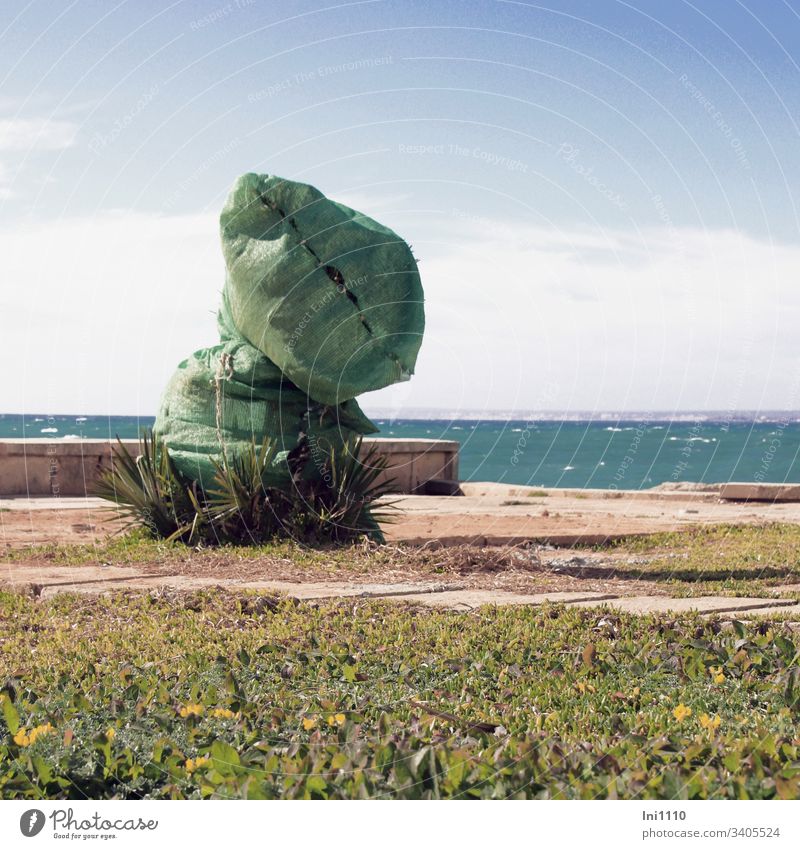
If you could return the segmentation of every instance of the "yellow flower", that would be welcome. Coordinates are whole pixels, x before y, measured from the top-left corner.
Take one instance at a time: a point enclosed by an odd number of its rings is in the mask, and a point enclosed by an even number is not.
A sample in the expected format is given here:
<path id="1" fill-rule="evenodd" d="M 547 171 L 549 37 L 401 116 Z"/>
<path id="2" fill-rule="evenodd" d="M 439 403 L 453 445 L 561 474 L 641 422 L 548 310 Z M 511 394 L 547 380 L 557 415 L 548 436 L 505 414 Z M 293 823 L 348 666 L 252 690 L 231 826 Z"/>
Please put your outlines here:
<path id="1" fill-rule="evenodd" d="M 116 731 L 114 727 L 110 727 L 105 731 L 107 739 L 112 742 L 116 735 Z"/>
<path id="2" fill-rule="evenodd" d="M 311 730 L 316 727 L 317 722 L 316 718 L 310 717 L 304 717 L 302 722 L 304 730 Z"/>
<path id="3" fill-rule="evenodd" d="M 328 725 L 332 726 L 336 725 L 341 726 L 345 723 L 346 719 L 345 715 L 341 713 L 336 713 L 338 714 L 328 716 L 327 721 Z"/>
<path id="4" fill-rule="evenodd" d="M 50 722 L 45 724 L 37 726 L 28 731 L 24 728 L 19 730 L 13 737 L 14 742 L 21 747 L 26 747 L 34 743 L 40 737 L 52 732 L 54 729 Z"/>
<path id="5" fill-rule="evenodd" d="M 185 718 L 191 716 L 199 716 L 203 713 L 205 708 L 202 704 L 192 703 L 180 709 L 179 713 L 181 717 Z"/>
<path id="6" fill-rule="evenodd" d="M 711 675 L 713 681 L 716 685 L 722 683 L 725 679 L 722 666 L 712 666 L 708 668 Z"/>
<path id="7" fill-rule="evenodd" d="M 673 710 L 673 714 L 675 718 L 678 722 L 680 722 L 692 715 L 692 709 L 688 707 L 681 703 Z"/>
<path id="8" fill-rule="evenodd" d="M 234 718 L 238 715 L 229 709 L 225 708 L 215 708 L 210 711 L 210 716 L 217 718 Z"/>
<path id="9" fill-rule="evenodd" d="M 199 768 L 207 764 L 209 759 L 206 755 L 195 759 L 190 758 L 186 760 L 185 767 L 186 771 L 190 774 Z"/>
<path id="10" fill-rule="evenodd" d="M 713 731 L 720 727 L 721 721 L 720 716 L 715 714 L 713 718 L 704 713 L 699 718 L 700 725 L 706 730 Z"/>

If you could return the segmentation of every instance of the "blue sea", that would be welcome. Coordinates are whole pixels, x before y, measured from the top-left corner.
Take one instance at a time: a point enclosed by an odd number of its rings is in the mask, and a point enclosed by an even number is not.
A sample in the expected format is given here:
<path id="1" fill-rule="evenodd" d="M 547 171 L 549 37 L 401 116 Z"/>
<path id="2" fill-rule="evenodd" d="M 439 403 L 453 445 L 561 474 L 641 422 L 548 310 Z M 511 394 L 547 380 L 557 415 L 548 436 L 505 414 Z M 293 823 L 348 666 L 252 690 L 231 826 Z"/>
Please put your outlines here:
<path id="1" fill-rule="evenodd" d="M 800 482 L 800 423 L 795 416 L 768 421 L 727 420 L 665 421 L 649 418 L 581 421 L 537 420 L 507 420 L 374 419 L 382 437 L 450 439 L 460 442 L 460 476 L 462 480 L 490 481 L 541 486 L 616 489 L 637 489 L 683 481 L 714 483 L 729 481 Z M 153 417 L 12 415 L 0 415 L 0 438 L 104 439 L 137 437 L 141 429 L 153 426 Z"/>

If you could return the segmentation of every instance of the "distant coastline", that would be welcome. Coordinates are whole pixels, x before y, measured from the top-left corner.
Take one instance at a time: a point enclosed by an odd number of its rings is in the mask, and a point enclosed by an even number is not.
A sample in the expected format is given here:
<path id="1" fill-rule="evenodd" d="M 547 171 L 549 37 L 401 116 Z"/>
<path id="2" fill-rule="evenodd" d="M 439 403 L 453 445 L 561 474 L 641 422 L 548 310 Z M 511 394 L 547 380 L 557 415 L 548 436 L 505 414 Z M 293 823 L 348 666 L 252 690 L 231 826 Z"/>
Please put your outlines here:
<path id="1" fill-rule="evenodd" d="M 800 410 L 743 410 L 734 412 L 718 410 L 655 411 L 635 410 L 614 411 L 502 410 L 479 410 L 475 409 L 455 410 L 421 407 L 387 408 L 374 408 L 364 407 L 364 411 L 370 418 L 410 421 L 497 421 L 516 422 L 525 421 L 614 422 L 641 422 L 666 423 L 672 422 L 743 423 L 759 423 L 800 422 Z M 50 416 L 63 419 L 139 419 L 144 422 L 154 422 L 155 414 L 41 413 L 15 413 L 0 413 L 0 419 L 24 417 L 28 420 L 46 419 Z"/>
<path id="2" fill-rule="evenodd" d="M 528 421 L 613 422 L 649 422 L 658 423 L 681 422 L 698 422 L 719 423 L 730 422 L 745 423 L 758 422 L 763 423 L 800 422 L 800 410 L 747 410 L 734 412 L 719 410 L 697 411 L 570 411 L 546 410 L 494 410 L 484 411 L 471 409 L 452 411 L 428 408 L 404 408 L 400 410 L 388 408 L 365 408 L 365 412 L 372 418 L 400 418 L 407 421 L 426 421 L 430 420 L 445 421 Z"/>

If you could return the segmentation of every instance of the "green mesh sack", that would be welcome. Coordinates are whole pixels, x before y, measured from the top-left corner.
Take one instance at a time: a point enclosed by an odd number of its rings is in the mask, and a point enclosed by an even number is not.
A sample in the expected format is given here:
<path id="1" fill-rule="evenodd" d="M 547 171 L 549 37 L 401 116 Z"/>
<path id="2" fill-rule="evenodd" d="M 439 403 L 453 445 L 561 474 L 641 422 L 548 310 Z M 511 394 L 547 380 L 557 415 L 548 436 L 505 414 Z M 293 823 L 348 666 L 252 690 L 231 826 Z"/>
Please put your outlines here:
<path id="1" fill-rule="evenodd" d="M 315 188 L 276 177 L 247 174 L 237 181 L 225 204 L 220 218 L 222 246 L 228 270 L 223 307 L 242 336 L 274 362 L 288 379 L 319 403 L 334 404 L 411 377 L 424 330 L 423 294 L 416 263 L 408 245 L 392 231 L 352 209 L 329 200 Z"/>
<path id="2" fill-rule="evenodd" d="M 423 294 L 415 261 L 408 245 L 389 229 L 343 205 L 331 201 L 312 187 L 271 176 L 247 174 L 237 180 L 223 209 L 219 223 L 227 273 L 219 315 L 220 344 L 197 352 L 180 364 L 163 395 L 155 429 L 165 439 L 180 471 L 207 486 L 213 477 L 213 460 L 271 437 L 280 447 L 270 485 L 289 485 L 287 456 L 303 437 L 310 443 L 309 476 L 320 472 L 327 453 L 354 437 L 377 431 L 353 399 L 358 395 L 411 377 L 424 330 Z"/>

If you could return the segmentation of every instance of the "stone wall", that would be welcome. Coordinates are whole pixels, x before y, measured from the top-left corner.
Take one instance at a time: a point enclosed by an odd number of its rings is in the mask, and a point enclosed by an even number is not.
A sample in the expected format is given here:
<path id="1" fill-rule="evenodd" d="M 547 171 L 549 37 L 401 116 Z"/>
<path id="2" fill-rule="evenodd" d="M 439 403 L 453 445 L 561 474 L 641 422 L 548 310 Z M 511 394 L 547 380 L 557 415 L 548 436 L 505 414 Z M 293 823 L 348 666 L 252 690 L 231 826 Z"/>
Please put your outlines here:
<path id="1" fill-rule="evenodd" d="M 91 486 L 102 469 L 109 467 L 111 462 L 111 445 L 108 441 L 98 440 L 0 439 L 0 496 L 84 496 L 91 493 Z M 395 491 L 399 493 L 424 492 L 425 484 L 432 479 L 458 480 L 458 442 L 432 439 L 364 439 L 365 449 L 376 444 L 381 455 L 388 458 L 390 466 L 389 476 L 395 480 Z M 122 440 L 130 450 L 135 451 L 137 440 Z"/>

